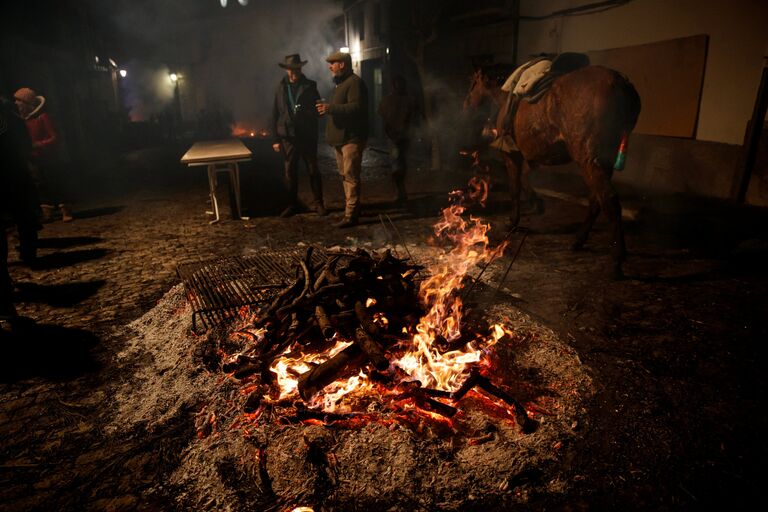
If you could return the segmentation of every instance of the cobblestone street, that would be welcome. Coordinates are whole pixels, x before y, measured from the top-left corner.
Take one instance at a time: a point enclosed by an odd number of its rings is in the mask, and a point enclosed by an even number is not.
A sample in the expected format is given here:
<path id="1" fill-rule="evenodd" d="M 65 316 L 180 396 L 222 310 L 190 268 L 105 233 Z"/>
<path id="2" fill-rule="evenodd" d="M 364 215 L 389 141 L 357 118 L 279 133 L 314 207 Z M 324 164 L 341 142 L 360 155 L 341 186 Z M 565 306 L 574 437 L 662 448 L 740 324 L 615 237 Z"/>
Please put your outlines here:
<path id="1" fill-rule="evenodd" d="M 0 510 L 174 510 L 174 490 L 162 484 L 180 449 L 195 435 L 191 413 L 157 429 L 143 429 L 119 436 L 105 430 L 115 386 L 131 380 L 132 366 L 114 360 L 124 341 L 122 327 L 150 309 L 178 280 L 175 269 L 180 263 L 309 244 L 375 249 L 401 240 L 382 227 L 380 216 L 390 216 L 407 244 L 425 244 L 449 189 L 463 185 L 468 176 L 413 169 L 408 179 L 412 195 L 406 211 L 391 206 L 392 192 L 381 154 L 368 150 L 365 163 L 362 224 L 346 230 L 329 226 L 342 215 L 341 184 L 328 154 L 321 161 L 329 218 L 307 213 L 284 219 L 277 217 L 283 193 L 274 161 L 261 149 L 259 164 L 243 165 L 243 203 L 251 220 L 231 220 L 226 205 L 222 222 L 210 226 L 203 168 L 181 168 L 176 150 L 129 155 L 75 205 L 75 221 L 47 223 L 40 233 L 39 259 L 31 268 L 20 263 L 11 243 L 10 263 L 19 312 L 38 324 L 19 340 L 3 340 L 0 394 Z M 661 203 L 633 197 L 624 206 L 640 209 L 640 218 L 627 222 L 627 280 L 611 281 L 607 224 L 600 218 L 586 250 L 574 254 L 567 249 L 586 208 L 569 202 L 546 199 L 546 214 L 523 217 L 531 232 L 505 286 L 516 306 L 551 327 L 572 344 L 599 388 L 590 408 L 582 445 L 565 447 L 561 458 L 570 471 L 574 492 L 567 496 L 539 496 L 532 507 L 658 509 L 760 500 L 758 463 L 768 455 L 759 435 L 768 426 L 762 408 L 766 382 L 763 370 L 767 283 L 764 265 L 767 245 L 762 212 L 729 212 L 648 208 Z M 498 210 L 489 215 L 497 239 L 506 217 Z M 302 181 L 301 194 L 308 196 L 308 185 Z M 629 503 L 641 494 L 646 501 Z"/>

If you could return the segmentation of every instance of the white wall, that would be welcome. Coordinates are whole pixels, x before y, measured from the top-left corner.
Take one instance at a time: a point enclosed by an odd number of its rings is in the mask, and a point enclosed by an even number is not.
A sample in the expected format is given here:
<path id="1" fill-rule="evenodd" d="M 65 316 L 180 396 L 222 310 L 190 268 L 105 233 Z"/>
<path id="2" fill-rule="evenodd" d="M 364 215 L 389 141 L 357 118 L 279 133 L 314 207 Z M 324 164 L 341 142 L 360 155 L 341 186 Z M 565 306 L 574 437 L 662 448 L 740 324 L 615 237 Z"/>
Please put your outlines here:
<path id="1" fill-rule="evenodd" d="M 708 34 L 710 38 L 696 139 L 738 144 L 743 142 L 746 124 L 751 117 L 761 74 L 764 53 L 768 52 L 768 0 L 634 0 L 627 4 L 596 14 L 561 17 L 538 21 L 520 21 L 519 60 L 524 61 L 528 55 L 544 52 L 579 51 L 599 50 L 641 44 L 699 34 Z M 521 16 L 543 15 L 553 11 L 588 4 L 592 0 L 521 0 Z"/>

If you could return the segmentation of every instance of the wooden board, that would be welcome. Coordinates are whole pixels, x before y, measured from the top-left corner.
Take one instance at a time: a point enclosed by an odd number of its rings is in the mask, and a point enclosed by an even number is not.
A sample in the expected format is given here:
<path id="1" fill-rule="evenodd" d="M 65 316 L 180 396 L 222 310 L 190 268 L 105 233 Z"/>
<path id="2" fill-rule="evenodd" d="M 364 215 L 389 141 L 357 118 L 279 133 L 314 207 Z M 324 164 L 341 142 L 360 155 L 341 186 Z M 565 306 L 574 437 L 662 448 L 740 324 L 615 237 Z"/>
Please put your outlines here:
<path id="1" fill-rule="evenodd" d="M 182 163 L 190 164 L 209 163 L 225 161 L 238 161 L 249 160 L 252 154 L 240 139 L 227 139 L 226 140 L 210 141 L 203 141 L 195 142 L 187 152 L 180 158 Z"/>
<path id="2" fill-rule="evenodd" d="M 707 54 L 708 35 L 697 35 L 653 43 L 598 51 L 587 52 L 592 63 L 615 69 L 627 75 L 640 94 L 642 107 L 635 132 L 647 134 L 688 138 L 695 137 Z"/>

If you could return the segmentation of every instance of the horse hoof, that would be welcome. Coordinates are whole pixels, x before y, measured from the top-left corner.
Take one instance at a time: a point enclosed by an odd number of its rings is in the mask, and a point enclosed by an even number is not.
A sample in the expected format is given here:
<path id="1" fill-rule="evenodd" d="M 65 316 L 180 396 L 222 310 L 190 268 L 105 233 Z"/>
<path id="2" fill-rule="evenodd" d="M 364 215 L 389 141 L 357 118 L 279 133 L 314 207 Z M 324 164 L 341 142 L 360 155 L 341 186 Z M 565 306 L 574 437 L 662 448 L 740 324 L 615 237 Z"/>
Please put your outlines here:
<path id="1" fill-rule="evenodd" d="M 576 252 L 582 250 L 585 242 L 583 241 L 575 241 L 571 246 L 570 248 L 572 252 Z"/>
<path id="2" fill-rule="evenodd" d="M 612 275 L 612 279 L 615 281 L 620 281 L 625 279 L 625 275 L 621 267 L 614 267 Z"/>

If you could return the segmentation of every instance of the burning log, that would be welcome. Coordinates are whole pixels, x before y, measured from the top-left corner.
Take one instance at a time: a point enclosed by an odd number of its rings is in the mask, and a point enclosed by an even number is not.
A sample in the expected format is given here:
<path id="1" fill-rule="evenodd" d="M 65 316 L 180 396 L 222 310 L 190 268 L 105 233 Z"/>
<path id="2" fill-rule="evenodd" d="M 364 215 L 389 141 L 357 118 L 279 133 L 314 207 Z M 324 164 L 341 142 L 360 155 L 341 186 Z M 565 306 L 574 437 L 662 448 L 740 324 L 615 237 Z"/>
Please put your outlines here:
<path id="1" fill-rule="evenodd" d="M 422 409 L 442 415 L 449 418 L 453 417 L 459 410 L 449 405 L 433 399 L 429 395 L 445 397 L 446 395 L 438 390 L 433 390 L 422 388 L 420 381 L 412 381 L 410 382 L 402 383 L 400 387 L 405 387 L 407 390 L 397 396 L 396 400 L 412 399 L 416 405 Z"/>
<path id="2" fill-rule="evenodd" d="M 373 365 L 376 369 L 381 371 L 386 370 L 389 366 L 389 361 L 384 355 L 383 351 L 379 344 L 371 338 L 368 335 L 362 327 L 358 327 L 355 332 L 355 340 L 357 344 L 361 349 L 367 358 Z"/>
<path id="3" fill-rule="evenodd" d="M 363 353 L 359 346 L 355 345 L 351 345 L 330 359 L 301 375 L 298 382 L 298 388 L 300 396 L 308 402 L 315 394 L 326 386 L 338 379 L 351 368 L 358 368 L 363 357 Z"/>

